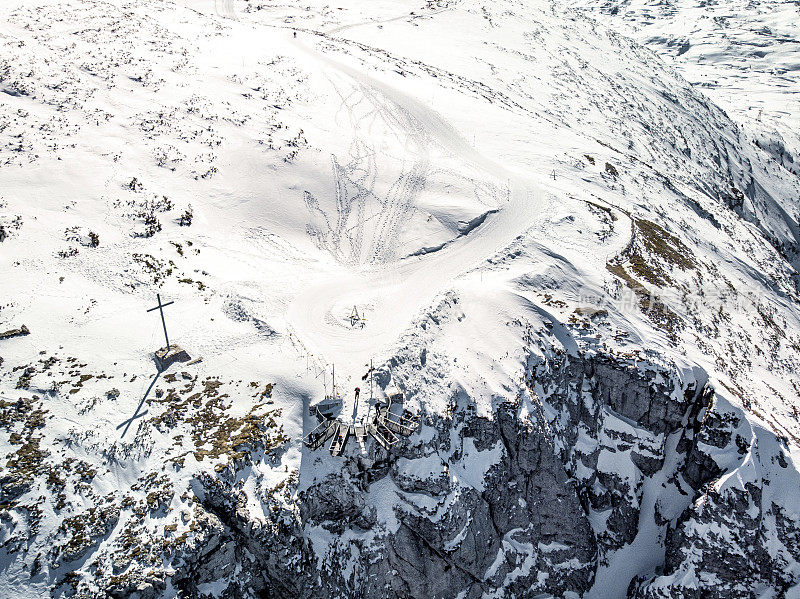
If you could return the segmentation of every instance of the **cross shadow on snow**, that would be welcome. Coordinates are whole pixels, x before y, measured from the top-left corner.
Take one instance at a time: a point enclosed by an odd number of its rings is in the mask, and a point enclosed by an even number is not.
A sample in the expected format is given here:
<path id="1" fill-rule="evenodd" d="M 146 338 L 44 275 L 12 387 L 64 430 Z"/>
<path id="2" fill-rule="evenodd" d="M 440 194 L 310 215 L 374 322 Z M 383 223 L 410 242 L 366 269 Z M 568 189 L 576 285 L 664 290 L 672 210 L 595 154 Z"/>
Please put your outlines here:
<path id="1" fill-rule="evenodd" d="M 162 371 L 157 371 L 148 388 L 132 416 L 116 427 L 118 431 L 121 427 L 125 427 L 121 437 L 123 439 L 133 421 L 138 418 L 145 416 L 148 412 L 148 409 L 140 413 L 139 411 L 144 404 L 150 392 L 154 386 Z"/>

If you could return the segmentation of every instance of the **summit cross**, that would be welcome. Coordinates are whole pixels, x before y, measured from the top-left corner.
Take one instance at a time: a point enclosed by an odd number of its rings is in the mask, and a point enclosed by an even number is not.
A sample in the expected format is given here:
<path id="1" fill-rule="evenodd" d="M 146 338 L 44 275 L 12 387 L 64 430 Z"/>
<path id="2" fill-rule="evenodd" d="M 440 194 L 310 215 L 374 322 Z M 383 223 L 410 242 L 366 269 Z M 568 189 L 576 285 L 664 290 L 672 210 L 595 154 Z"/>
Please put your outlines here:
<path id="1" fill-rule="evenodd" d="M 161 318 L 166 342 L 166 349 L 168 353 L 170 348 L 170 347 L 164 315 L 163 308 L 170 305 L 174 303 L 174 301 L 172 301 L 162 304 L 160 297 L 160 294 L 157 294 L 158 305 L 157 306 L 147 310 L 147 312 L 151 312 L 157 309 L 160 311 Z"/>

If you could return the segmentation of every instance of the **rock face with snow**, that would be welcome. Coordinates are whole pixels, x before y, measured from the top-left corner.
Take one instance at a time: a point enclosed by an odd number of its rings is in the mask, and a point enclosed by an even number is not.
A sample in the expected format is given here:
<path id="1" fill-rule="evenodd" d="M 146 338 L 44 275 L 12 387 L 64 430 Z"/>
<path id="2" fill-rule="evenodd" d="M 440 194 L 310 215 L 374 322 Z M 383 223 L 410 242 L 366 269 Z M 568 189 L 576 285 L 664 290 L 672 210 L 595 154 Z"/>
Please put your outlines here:
<path id="1" fill-rule="evenodd" d="M 755 586 L 787 590 L 795 580 L 797 528 L 777 502 L 764 505 L 761 481 L 720 488 L 719 454 L 733 454 L 732 463 L 743 469 L 757 440 L 744 426 L 744 415 L 716 396 L 703 377 L 679 372 L 668 365 L 588 352 L 573 356 L 562 350 L 544 358 L 532 358 L 526 384 L 517 394 L 498 403 L 491 418 L 476 415 L 469 397 L 454 398 L 451 417 L 428 415 L 425 432 L 390 453 L 374 445 L 366 456 L 357 451 L 342 459 L 339 468 L 298 493 L 296 505 L 276 515 L 274 526 L 261 526 L 239 508 L 245 497 L 224 479 L 207 479 L 201 501 L 210 533 L 172 580 L 192 596 L 233 563 L 241 570 L 225 587 L 224 596 L 283 596 L 316 597 L 360 593 L 368 597 L 478 597 L 502 591 L 515 596 L 582 596 L 593 587 L 600 565 L 612 563 L 615 576 L 626 577 L 648 546 L 661 545 L 663 564 L 659 576 L 633 578 L 623 594 L 633 597 L 691 596 L 713 580 L 717 597 L 747 597 Z M 780 469 L 788 468 L 784 442 L 775 444 L 768 459 Z M 387 504 L 386 488 L 397 495 Z"/>
<path id="2" fill-rule="evenodd" d="M 0 595 L 21 597 L 244 598 L 303 597 L 559 598 L 800 597 L 800 185 L 794 115 L 783 114 L 784 83 L 796 81 L 796 6 L 709 5 L 705 3 L 461 0 L 273 4 L 246 0 L 66 0 L 7 0 L 0 8 L 0 273 L 0 464 Z M 340 456 L 302 442 L 318 423 L 313 407 L 327 397 L 342 424 L 368 424 L 386 401 L 420 426 L 387 449 L 372 438 L 351 438 Z M 156 293 L 172 303 L 164 312 L 171 339 L 192 351 L 154 365 L 164 342 L 161 318 L 147 312 Z M 763 41 L 777 44 L 771 69 Z"/>

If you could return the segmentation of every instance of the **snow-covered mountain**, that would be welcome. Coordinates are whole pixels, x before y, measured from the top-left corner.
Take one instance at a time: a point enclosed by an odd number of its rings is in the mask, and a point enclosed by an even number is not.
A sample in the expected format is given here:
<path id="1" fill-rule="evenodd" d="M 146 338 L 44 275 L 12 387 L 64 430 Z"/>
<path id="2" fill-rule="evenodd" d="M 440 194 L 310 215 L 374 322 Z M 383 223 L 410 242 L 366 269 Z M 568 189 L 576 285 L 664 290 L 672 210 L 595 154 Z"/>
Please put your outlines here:
<path id="1" fill-rule="evenodd" d="M 691 0 L 663 1 L 589 3 L 576 0 L 572 6 L 615 27 L 624 27 L 625 32 L 656 51 L 680 71 L 683 76 L 733 116 L 737 122 L 752 129 L 762 147 L 776 154 L 776 160 L 797 174 L 800 170 L 797 160 L 800 125 L 798 106 L 800 99 L 800 39 L 797 34 L 797 21 L 800 16 L 797 3 L 767 0 L 758 2 L 733 1 L 718 3 Z"/>
<path id="2" fill-rule="evenodd" d="M 673 597 L 800 597 L 800 174 L 797 101 L 798 5 L 789 3 L 621 2 L 470 0 L 275 3 L 257 0 L 6 0 L 0 11 L 0 596 L 17 597 Z M 159 300 L 176 360 L 165 367 L 155 352 L 165 345 Z M 332 435 L 314 450 L 315 429 Z M 333 421 L 317 415 L 333 403 Z"/>

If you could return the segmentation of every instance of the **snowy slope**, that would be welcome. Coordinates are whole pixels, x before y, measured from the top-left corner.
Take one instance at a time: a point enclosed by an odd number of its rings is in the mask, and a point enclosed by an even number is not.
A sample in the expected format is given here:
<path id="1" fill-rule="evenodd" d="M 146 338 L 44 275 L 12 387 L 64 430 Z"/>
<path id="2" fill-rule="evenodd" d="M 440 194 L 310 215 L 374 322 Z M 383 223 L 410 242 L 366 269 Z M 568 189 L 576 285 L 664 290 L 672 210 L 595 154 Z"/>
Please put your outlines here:
<path id="1" fill-rule="evenodd" d="M 764 566 L 750 577 L 764 597 L 800 583 L 800 556 L 792 554 L 800 508 L 790 491 L 798 480 L 800 349 L 798 165 L 794 101 L 797 53 L 791 4 L 758 13 L 724 7 L 500 1 L 270 3 L 253 0 L 175 1 L 11 0 L 0 6 L 0 333 L 26 325 L 31 334 L 0 339 L 1 595 L 37 597 L 67 593 L 155 596 L 223 596 L 266 589 L 274 594 L 399 596 L 524 596 L 535 593 L 589 597 L 668 596 L 716 584 L 703 557 L 756 542 L 712 527 L 749 528 L 744 514 L 723 509 L 730 496 L 749 493 L 745 513 L 764 525 Z M 302 438 L 317 424 L 307 408 L 330 391 L 334 364 L 344 420 L 357 422 L 374 412 L 372 403 L 352 395 L 371 359 L 378 368 L 378 395 L 390 384 L 406 391 L 406 408 L 424 424 L 391 454 L 352 444 L 345 459 L 303 447 Z M 176 303 L 164 309 L 171 340 L 201 360 L 157 372 L 152 352 L 164 345 L 155 294 Z M 440 559 L 450 574 L 400 572 L 391 560 L 411 546 L 407 516 L 433 564 Z M 663 403 L 663 419 L 654 407 L 613 398 L 640 383 Z M 761 33 L 778 41 L 774 57 L 741 53 Z M 568 540 L 547 528 L 565 513 L 576 514 Z M 526 449 L 512 456 L 508 426 Z M 540 451 L 542 472 L 525 462 Z M 356 327 L 349 319 L 354 306 L 365 319 Z M 356 469 L 380 471 L 356 483 Z M 503 485 L 529 489 L 496 496 Z M 783 563 L 780 580 L 763 574 Z"/>
<path id="2" fill-rule="evenodd" d="M 738 120 L 757 130 L 780 134 L 797 152 L 799 65 L 797 59 L 800 42 L 797 25 L 800 14 L 797 4 L 792 2 L 745 2 L 707 3 L 691 1 L 663 2 L 612 2 L 598 3 L 575 2 L 572 6 L 592 13 L 596 17 L 623 27 L 638 40 L 656 50 L 676 67 L 688 81 L 695 85 Z"/>
<path id="3" fill-rule="evenodd" d="M 667 2 L 622 2 L 586 3 L 572 2 L 574 8 L 613 27 L 622 27 L 625 32 L 658 53 L 684 77 L 727 112 L 747 133 L 754 143 L 771 154 L 777 163 L 790 172 L 800 176 L 800 138 L 797 133 L 800 129 L 800 64 L 797 59 L 800 48 L 800 8 L 794 2 L 728 2 L 721 4 L 689 1 Z M 775 211 L 787 212 L 796 219 L 796 198 L 791 197 Z"/>

